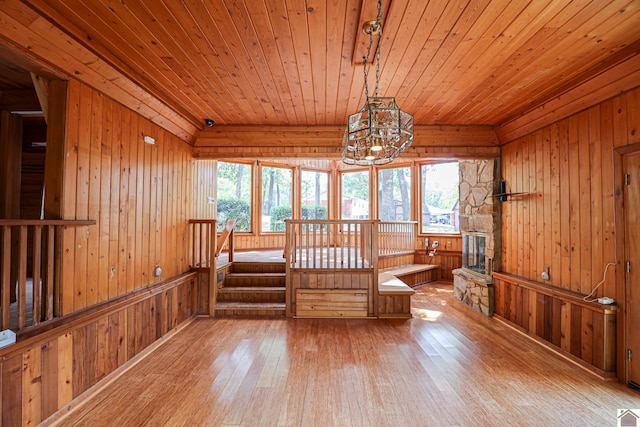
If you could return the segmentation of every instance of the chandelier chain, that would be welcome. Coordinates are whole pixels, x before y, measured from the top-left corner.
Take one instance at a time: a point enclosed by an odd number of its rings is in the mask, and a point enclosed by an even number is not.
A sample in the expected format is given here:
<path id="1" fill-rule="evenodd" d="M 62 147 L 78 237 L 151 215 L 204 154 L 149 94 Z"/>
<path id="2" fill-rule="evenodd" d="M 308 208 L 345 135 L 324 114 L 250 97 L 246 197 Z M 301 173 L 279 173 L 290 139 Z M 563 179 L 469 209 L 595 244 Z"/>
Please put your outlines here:
<path id="1" fill-rule="evenodd" d="M 382 0 L 377 0 L 377 16 L 375 21 L 366 21 L 362 28 L 369 38 L 366 54 L 363 58 L 364 90 L 365 102 L 362 108 L 356 113 L 349 115 L 347 127 L 343 140 L 343 154 L 342 159 L 345 164 L 367 166 L 376 165 L 383 165 L 391 162 L 409 148 L 413 142 L 413 116 L 401 110 L 398 106 L 394 97 L 379 97 L 379 83 L 381 71 L 382 17 Z M 371 71 L 372 61 L 377 61 L 375 65 L 375 87 L 370 91 L 368 80 Z M 375 56 L 371 56 L 374 41 L 372 37 L 375 33 L 378 37 Z M 374 95 L 370 98 L 370 92 Z"/>
<path id="2" fill-rule="evenodd" d="M 378 0 L 377 8 L 378 7 L 376 20 L 378 28 L 378 43 L 376 51 L 376 64 L 375 85 L 375 89 L 374 96 L 378 98 L 379 86 L 380 64 L 380 59 L 381 55 L 380 53 L 383 34 L 381 20 L 382 22 L 382 0 Z M 370 40 L 370 46 L 372 42 L 372 36 Z"/>

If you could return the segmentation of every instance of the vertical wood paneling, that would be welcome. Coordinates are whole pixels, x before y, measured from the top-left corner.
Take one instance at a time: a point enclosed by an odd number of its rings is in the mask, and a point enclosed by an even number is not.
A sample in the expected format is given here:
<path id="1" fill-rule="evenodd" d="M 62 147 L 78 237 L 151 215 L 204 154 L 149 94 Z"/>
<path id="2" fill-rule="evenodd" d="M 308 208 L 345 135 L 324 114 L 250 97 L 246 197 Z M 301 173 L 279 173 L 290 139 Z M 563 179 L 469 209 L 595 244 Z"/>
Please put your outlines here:
<path id="1" fill-rule="evenodd" d="M 550 266 L 550 280 L 548 284 L 586 294 L 601 280 L 605 263 L 615 260 L 614 223 L 614 211 L 613 148 L 635 142 L 639 137 L 627 129 L 639 127 L 640 92 L 640 88 L 621 95 L 503 146 L 502 161 L 502 175 L 512 189 L 530 193 L 524 197 L 514 198 L 503 204 L 502 222 L 503 242 L 503 271 L 537 281 L 544 266 Z M 599 290 L 597 296 L 607 295 L 616 298 L 615 269 L 610 269 L 606 282 Z M 535 242 L 534 247 L 528 255 L 528 242 Z M 514 220 L 522 214 L 524 218 Z"/>
<path id="2" fill-rule="evenodd" d="M 497 273 L 494 287 L 495 303 L 495 314 L 520 327 L 526 332 L 547 342 L 605 378 L 615 377 L 615 328 L 617 313 L 606 306 L 586 303 L 574 293 L 562 291 L 510 274 Z"/>
<path id="3" fill-rule="evenodd" d="M 127 306 L 122 304 L 102 306 L 99 314 L 84 322 L 73 322 L 61 325 L 57 337 L 48 332 L 47 337 L 19 349 L 8 348 L 0 350 L 0 392 L 1 426 L 36 425 L 49 416 L 161 337 L 194 314 L 196 309 L 193 293 L 195 286 L 195 274 L 180 276 L 173 282 L 154 285 L 163 288 L 159 291 L 151 287 L 128 297 L 134 300 Z M 163 294 L 173 294 L 176 311 L 158 311 L 156 301 Z M 171 326 L 159 332 L 157 325 L 166 322 Z M 124 320 L 132 312 L 134 317 L 128 323 Z M 127 346 L 133 351 L 126 355 Z"/>
<path id="4" fill-rule="evenodd" d="M 66 314 L 115 297 L 184 271 L 188 267 L 182 254 L 186 252 L 186 241 L 183 237 L 191 207 L 191 187 L 186 187 L 185 178 L 191 176 L 192 166 L 189 146 L 182 141 L 107 97 L 75 81 L 69 81 L 70 108 L 67 123 L 67 153 L 73 153 L 77 160 L 65 163 L 66 171 L 76 179 L 68 181 L 64 192 L 71 198 L 63 203 L 66 218 L 97 220 L 97 225 L 68 238 L 75 240 L 74 251 L 69 255 L 72 265 L 65 264 L 62 304 Z M 143 143 L 143 135 L 152 136 L 156 141 L 155 146 Z M 157 279 L 152 272 L 157 264 L 162 267 L 163 276 Z"/>

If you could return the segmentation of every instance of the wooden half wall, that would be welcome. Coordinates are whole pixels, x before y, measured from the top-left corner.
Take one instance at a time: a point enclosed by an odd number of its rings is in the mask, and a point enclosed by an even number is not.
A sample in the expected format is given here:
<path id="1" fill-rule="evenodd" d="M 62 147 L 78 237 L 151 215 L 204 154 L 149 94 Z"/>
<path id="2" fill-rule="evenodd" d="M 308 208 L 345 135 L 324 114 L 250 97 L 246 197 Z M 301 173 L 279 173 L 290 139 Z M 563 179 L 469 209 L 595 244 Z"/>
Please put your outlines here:
<path id="1" fill-rule="evenodd" d="M 0 350 L 0 426 L 36 425 L 75 399 L 148 348 L 156 341 L 174 332 L 191 319 L 197 310 L 196 297 L 196 273 L 187 273 L 111 301 L 99 304 L 80 313 L 63 318 L 35 331 L 31 336 L 22 338 L 14 345 Z"/>
<path id="2" fill-rule="evenodd" d="M 494 293 L 495 297 L 494 314 L 503 318 L 539 341 L 552 347 L 604 379 L 616 379 L 616 335 L 617 307 L 585 302 L 580 294 L 561 290 L 533 281 L 502 273 L 495 273 Z"/>

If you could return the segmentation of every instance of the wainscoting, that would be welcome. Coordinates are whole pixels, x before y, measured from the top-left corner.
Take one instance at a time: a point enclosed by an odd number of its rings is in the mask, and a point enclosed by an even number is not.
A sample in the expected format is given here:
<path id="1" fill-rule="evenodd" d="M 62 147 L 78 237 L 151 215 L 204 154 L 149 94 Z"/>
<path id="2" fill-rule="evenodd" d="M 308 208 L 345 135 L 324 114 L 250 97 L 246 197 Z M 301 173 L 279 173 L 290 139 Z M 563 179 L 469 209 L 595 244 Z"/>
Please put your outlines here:
<path id="1" fill-rule="evenodd" d="M 583 301 L 581 294 L 550 286 L 509 274 L 501 273 L 494 273 L 495 301 L 495 314 L 544 344 L 551 347 L 605 379 L 616 380 L 616 329 L 617 307 Z"/>
<path id="2" fill-rule="evenodd" d="M 0 350 L 0 386 L 1 426 L 35 425 L 69 403 L 92 386 L 192 317 L 196 312 L 195 272 L 183 274 L 82 311 L 30 329 L 23 334 L 15 345 Z"/>

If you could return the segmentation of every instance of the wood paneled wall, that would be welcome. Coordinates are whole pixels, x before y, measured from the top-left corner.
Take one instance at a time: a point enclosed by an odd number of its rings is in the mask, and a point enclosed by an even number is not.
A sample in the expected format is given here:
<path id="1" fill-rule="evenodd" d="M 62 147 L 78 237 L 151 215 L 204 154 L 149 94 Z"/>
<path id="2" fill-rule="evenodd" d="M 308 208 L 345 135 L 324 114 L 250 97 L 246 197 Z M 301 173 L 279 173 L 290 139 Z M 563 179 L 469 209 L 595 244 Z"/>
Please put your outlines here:
<path id="1" fill-rule="evenodd" d="M 33 425 L 56 411 L 198 311 L 195 273 L 183 274 L 189 270 L 187 221 L 192 216 L 193 200 L 191 147 L 173 135 L 102 94 L 74 80 L 69 80 L 67 87 L 63 165 L 52 165 L 62 170 L 63 187 L 60 196 L 63 219 L 91 219 L 97 221 L 95 226 L 64 230 L 61 245 L 61 261 L 60 318 L 50 324 L 22 334 L 15 345 L 0 350 L 0 397 L 3 425 Z M 143 143 L 145 134 L 155 139 L 155 145 Z M 156 266 L 163 268 L 159 278 L 153 274 Z"/>
<path id="2" fill-rule="evenodd" d="M 192 163 L 190 147 L 180 139 L 102 94 L 72 79 L 68 85 L 68 106 L 64 168 L 64 192 L 62 201 L 63 219 L 92 219 L 97 221 L 97 226 L 89 227 L 86 233 L 76 233 L 72 228 L 65 232 L 63 245 L 62 314 L 70 313 L 132 291 L 188 270 L 188 252 L 187 221 L 191 217 L 192 199 Z M 145 135 L 153 137 L 156 144 L 150 145 L 142 142 Z M 159 278 L 154 276 L 155 266 L 160 266 L 163 272 Z"/>
<path id="3" fill-rule="evenodd" d="M 160 283 L 143 290 L 136 291 L 122 298 L 97 305 L 94 309 L 66 319 L 57 327 L 21 341 L 13 346 L 0 350 L 0 426 L 36 425 L 140 353 L 154 342 L 175 329 L 192 316 L 196 310 L 195 292 L 195 273 L 187 273 L 165 283 Z"/>
<path id="4" fill-rule="evenodd" d="M 617 261 L 614 234 L 615 217 L 613 152 L 615 148 L 640 142 L 640 113 L 640 87 L 504 145 L 502 157 L 502 176 L 506 180 L 508 192 L 521 192 L 525 194 L 511 197 L 502 206 L 502 271 L 522 277 L 539 281 L 544 267 L 549 266 L 550 285 L 586 294 L 602 279 L 606 263 Z M 598 290 L 597 296 L 606 295 L 618 300 L 622 297 L 616 293 L 616 274 L 624 274 L 610 267 L 605 283 Z"/>
<path id="5" fill-rule="evenodd" d="M 453 277 L 452 270 L 462 267 L 462 240 L 460 235 L 444 235 L 432 234 L 427 236 L 418 238 L 417 245 L 417 249 L 415 253 L 415 263 L 420 264 L 433 264 L 440 266 L 440 280 L 448 280 L 453 281 Z M 425 247 L 425 238 L 428 237 L 431 243 L 437 240 L 439 245 L 434 257 L 429 257 L 428 254 L 431 250 L 431 246 L 428 248 Z"/>
<path id="6" fill-rule="evenodd" d="M 217 180 L 217 160 L 192 160 L 193 180 L 193 185 L 192 192 L 193 202 L 192 219 L 215 219 L 217 216 L 217 194 L 216 190 Z M 214 203 L 209 203 L 210 198 L 214 199 Z"/>
<path id="7" fill-rule="evenodd" d="M 559 291 L 549 286 L 508 274 L 495 273 L 495 297 L 494 310 L 495 314 L 511 322 L 530 335 L 554 346 L 564 354 L 605 379 L 616 379 L 616 324 L 617 312 L 615 307 L 584 302 L 580 296 L 570 291 Z"/>

